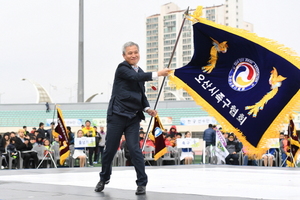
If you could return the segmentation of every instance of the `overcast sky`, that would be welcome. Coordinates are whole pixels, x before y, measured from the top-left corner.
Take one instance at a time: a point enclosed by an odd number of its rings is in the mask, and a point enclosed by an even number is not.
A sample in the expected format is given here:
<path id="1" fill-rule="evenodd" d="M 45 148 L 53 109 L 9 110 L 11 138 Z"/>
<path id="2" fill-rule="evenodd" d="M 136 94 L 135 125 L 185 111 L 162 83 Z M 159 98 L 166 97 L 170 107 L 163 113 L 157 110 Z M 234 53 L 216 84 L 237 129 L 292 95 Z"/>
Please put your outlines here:
<path id="1" fill-rule="evenodd" d="M 41 84 L 49 93 L 55 103 L 77 102 L 78 36 L 78 24 L 79 0 L 0 0 L 0 94 L 0 103 L 33 103 L 37 102 L 37 96 L 34 88 L 30 82 L 20 80 L 24 78 L 31 79 Z M 182 9 L 195 8 L 199 5 L 208 6 L 224 4 L 225 0 L 145 0 L 84 0 L 84 41 L 85 99 L 96 93 L 104 93 L 94 98 L 93 102 L 105 102 L 109 99 L 115 68 L 123 60 L 121 50 L 122 45 L 129 40 L 140 44 L 141 58 L 139 65 L 143 68 L 145 67 L 145 17 L 159 13 L 161 5 L 172 1 Z M 300 42 L 299 38 L 300 26 L 298 22 L 300 15 L 299 9 L 300 5 L 300 0 L 244 0 L 244 20 L 254 24 L 254 32 L 260 36 L 273 39 L 284 45 L 293 49 L 300 54 Z"/>

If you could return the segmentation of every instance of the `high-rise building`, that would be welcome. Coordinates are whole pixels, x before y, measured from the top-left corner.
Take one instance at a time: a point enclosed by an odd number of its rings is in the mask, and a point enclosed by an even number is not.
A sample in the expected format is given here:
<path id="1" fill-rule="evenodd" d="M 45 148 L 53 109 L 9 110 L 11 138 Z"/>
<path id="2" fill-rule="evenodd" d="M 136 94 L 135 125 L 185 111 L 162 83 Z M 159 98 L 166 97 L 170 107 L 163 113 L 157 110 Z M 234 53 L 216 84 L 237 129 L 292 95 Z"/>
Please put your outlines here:
<path id="1" fill-rule="evenodd" d="M 182 23 L 185 10 L 181 10 L 175 3 L 168 3 L 161 6 L 160 14 L 152 15 L 146 18 L 146 67 L 147 65 L 146 71 L 149 72 L 156 71 L 164 68 L 168 66 L 175 42 Z M 243 21 L 243 9 L 242 0 L 225 0 L 225 4 L 203 8 L 203 17 L 220 24 L 233 27 L 246 29 L 251 32 L 253 28 L 252 24 Z M 170 69 L 175 69 L 184 66 L 190 61 L 193 54 L 193 38 L 192 25 L 190 21 L 186 20 L 173 58 L 170 64 Z M 167 80 L 164 84 L 162 92 L 159 101 L 168 100 L 192 100 L 188 93 L 183 90 L 178 90 L 168 85 Z M 162 83 L 162 79 L 158 79 L 150 82 L 147 82 L 146 89 L 148 100 L 156 100 L 158 92 L 158 90 L 153 90 L 152 86 L 159 88 Z M 194 10 L 190 10 L 191 14 Z"/>

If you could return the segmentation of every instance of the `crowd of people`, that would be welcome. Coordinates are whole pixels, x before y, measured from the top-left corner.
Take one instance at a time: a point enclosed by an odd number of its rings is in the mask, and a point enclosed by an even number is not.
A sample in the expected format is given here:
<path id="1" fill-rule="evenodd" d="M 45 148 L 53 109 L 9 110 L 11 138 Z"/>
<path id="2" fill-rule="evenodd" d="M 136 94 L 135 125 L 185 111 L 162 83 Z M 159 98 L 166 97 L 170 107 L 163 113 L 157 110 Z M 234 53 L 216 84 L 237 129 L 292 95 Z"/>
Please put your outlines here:
<path id="1" fill-rule="evenodd" d="M 229 154 L 225 159 L 225 164 L 229 164 L 238 165 L 241 163 L 243 165 L 251 165 L 258 166 L 261 160 L 264 166 L 268 166 L 272 167 L 276 160 L 276 159 L 281 160 L 280 166 L 286 167 L 286 160 L 287 156 L 288 142 L 287 135 L 284 135 L 284 133 L 279 133 L 279 138 L 280 148 L 271 148 L 266 151 L 267 152 L 260 157 L 255 155 L 251 155 L 251 160 L 249 157 L 249 152 L 247 148 L 243 146 L 242 142 L 240 142 L 236 136 L 232 133 L 223 132 L 221 127 L 218 129 L 216 125 L 209 124 L 208 129 L 204 130 L 203 139 L 206 143 L 206 150 L 211 157 L 213 157 L 212 152 L 211 154 L 211 149 L 215 147 L 216 139 L 216 130 L 221 132 L 226 142 L 225 146 Z M 213 163 L 212 158 L 207 162 Z M 278 154 L 280 158 L 275 156 Z M 215 164 L 217 163 L 215 159 Z"/>
<path id="2" fill-rule="evenodd" d="M 37 168 L 39 165 L 41 160 L 38 157 L 38 153 L 35 148 L 37 146 L 41 146 L 45 148 L 45 152 L 51 152 L 51 155 L 54 156 L 54 146 L 58 146 L 59 150 L 60 142 L 59 135 L 53 133 L 55 128 L 55 124 L 53 121 L 50 125 L 50 128 L 46 130 L 42 121 L 37 130 L 34 126 L 30 132 L 28 131 L 26 126 L 24 126 L 16 132 L 13 131 L 4 133 L 2 137 L 0 133 L 0 153 L 1 161 L 0 165 L 2 169 L 11 167 L 12 168 Z M 93 165 L 101 162 L 100 156 L 102 155 L 105 144 L 105 138 L 106 134 L 102 125 L 100 129 L 99 133 L 96 126 L 91 127 L 91 122 L 87 120 L 81 129 L 77 131 L 77 137 L 95 137 L 96 147 L 89 147 L 86 149 L 88 153 L 82 151 L 84 150 L 79 148 L 74 148 L 74 144 L 75 138 L 74 134 L 71 130 L 70 126 L 66 126 L 66 131 L 69 141 L 70 156 L 75 159 L 79 159 L 79 166 L 81 167 L 85 166 L 86 158 L 89 158 L 89 166 L 93 166 Z M 9 160 L 12 159 L 12 166 L 9 166 Z M 23 163 L 19 163 L 20 158 L 22 158 Z"/>
<path id="3" fill-rule="evenodd" d="M 38 129 L 34 128 L 29 132 L 26 126 L 16 132 L 5 132 L 0 140 L 0 151 L 2 155 L 2 163 L 0 163 L 2 168 L 8 168 L 8 162 L 11 156 L 13 160 L 13 168 L 19 168 L 19 155 L 23 160 L 23 168 L 36 168 L 39 163 L 37 152 L 33 151 L 35 145 L 42 145 L 46 147 L 46 149 L 51 150 L 54 145 L 59 145 L 60 142 L 58 137 L 53 137 L 54 123 L 50 123 L 50 128 L 46 130 L 44 128 L 44 123 L 41 122 Z M 79 159 L 79 167 L 89 166 L 91 167 L 95 164 L 100 164 L 105 144 L 105 140 L 106 134 L 103 126 L 100 126 L 100 130 L 98 131 L 96 126 L 91 126 L 91 122 L 87 120 L 80 130 L 78 130 L 75 137 L 71 130 L 71 127 L 67 126 L 67 132 L 69 139 L 69 143 L 71 151 L 71 155 L 73 159 Z M 228 164 L 239 165 L 240 163 L 244 165 L 259 165 L 260 160 L 264 166 L 272 166 L 276 158 L 276 153 L 280 152 L 282 162 L 282 166 L 286 166 L 287 139 L 283 133 L 280 134 L 280 149 L 271 148 L 261 157 L 249 157 L 247 149 L 243 147 L 243 144 L 237 139 L 233 133 L 221 132 L 226 141 L 226 148 L 229 154 L 226 158 L 224 164 Z M 172 150 L 171 155 L 173 156 L 178 155 L 180 159 L 181 164 L 192 164 L 194 159 L 194 153 L 192 148 L 177 148 L 177 144 L 176 142 L 178 138 L 191 138 L 191 134 L 189 131 L 185 132 L 183 137 L 182 133 L 178 132 L 175 125 L 172 125 L 169 130 L 165 129 L 163 133 L 164 141 L 167 148 Z M 211 147 L 215 147 L 216 137 L 216 131 L 220 129 L 210 123 L 208 127 L 204 132 L 203 139 L 206 143 L 206 150 L 210 153 Z M 80 138 L 83 137 L 95 137 L 96 146 L 84 148 L 76 147 L 74 149 L 74 137 Z M 143 149 L 143 144 L 155 148 L 155 141 L 150 139 L 141 127 L 139 131 L 140 135 L 140 148 Z M 132 165 L 129 151 L 126 142 L 124 134 L 120 142 L 119 150 L 123 150 L 126 158 L 126 165 L 131 166 Z M 210 159 L 207 162 L 218 164 L 212 160 L 212 154 L 209 154 Z"/>

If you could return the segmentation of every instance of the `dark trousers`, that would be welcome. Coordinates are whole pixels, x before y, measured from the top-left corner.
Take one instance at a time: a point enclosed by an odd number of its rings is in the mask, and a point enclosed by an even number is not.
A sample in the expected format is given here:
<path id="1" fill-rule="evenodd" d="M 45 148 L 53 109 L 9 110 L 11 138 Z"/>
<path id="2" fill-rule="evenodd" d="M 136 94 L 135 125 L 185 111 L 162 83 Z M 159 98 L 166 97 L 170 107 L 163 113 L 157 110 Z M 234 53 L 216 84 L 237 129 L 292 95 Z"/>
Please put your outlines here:
<path id="1" fill-rule="evenodd" d="M 231 164 L 230 160 L 232 157 L 233 161 L 234 166 L 235 165 L 239 165 L 238 154 L 230 154 L 224 159 L 226 160 L 226 164 Z"/>
<path id="2" fill-rule="evenodd" d="M 102 159 L 104 150 L 104 146 L 98 146 L 98 152 L 96 160 L 97 159 L 96 161 L 99 163 L 100 161 L 102 164 Z M 100 159 L 101 156 L 101 161 Z"/>
<path id="3" fill-rule="evenodd" d="M 30 152 L 28 153 L 21 153 L 22 158 L 24 161 L 24 168 L 29 168 L 29 167 L 30 158 L 33 158 L 33 166 L 31 167 L 36 168 L 38 164 L 38 160 L 37 153 L 35 152 Z"/>
<path id="4" fill-rule="evenodd" d="M 89 165 L 93 166 L 93 155 L 95 151 L 96 147 L 89 147 L 87 148 L 89 153 L 88 159 L 89 157 Z"/>
<path id="5" fill-rule="evenodd" d="M 145 172 L 145 167 L 144 158 L 142 154 L 141 150 L 139 146 L 139 134 L 140 118 L 137 116 L 131 119 L 118 115 L 114 114 L 107 117 L 107 129 L 106 142 L 106 146 L 103 153 L 102 162 L 102 170 L 100 173 L 100 180 L 105 181 L 109 180 L 112 170 L 112 162 L 115 155 L 120 144 L 120 140 L 123 133 L 124 132 L 126 140 L 131 157 L 131 161 L 134 166 L 137 176 L 136 184 L 139 186 L 146 186 L 147 182 L 147 176 Z"/>

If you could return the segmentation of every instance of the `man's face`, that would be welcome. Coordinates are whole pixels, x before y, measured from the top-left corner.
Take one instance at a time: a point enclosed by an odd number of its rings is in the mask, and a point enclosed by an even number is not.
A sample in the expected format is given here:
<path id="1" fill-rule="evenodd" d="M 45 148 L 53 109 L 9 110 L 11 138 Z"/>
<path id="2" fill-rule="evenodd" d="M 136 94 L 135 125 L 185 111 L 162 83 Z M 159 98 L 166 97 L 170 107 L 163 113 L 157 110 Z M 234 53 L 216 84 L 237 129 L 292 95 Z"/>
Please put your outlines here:
<path id="1" fill-rule="evenodd" d="M 234 136 L 230 136 L 228 139 L 231 141 L 235 140 L 234 139 Z"/>
<path id="2" fill-rule="evenodd" d="M 24 136 L 24 131 L 19 131 L 18 133 L 19 137 L 23 138 Z"/>
<path id="3" fill-rule="evenodd" d="M 86 127 L 90 127 L 90 122 L 87 122 L 85 123 Z"/>
<path id="4" fill-rule="evenodd" d="M 140 57 L 139 52 L 139 48 L 138 50 L 137 46 L 133 45 L 133 46 L 126 47 L 125 52 L 123 55 L 123 57 L 125 60 L 126 61 L 131 65 L 136 66 L 136 65 L 139 61 Z"/>
<path id="5" fill-rule="evenodd" d="M 280 139 L 284 139 L 284 135 L 280 134 L 280 138 L 279 136 Z"/>

